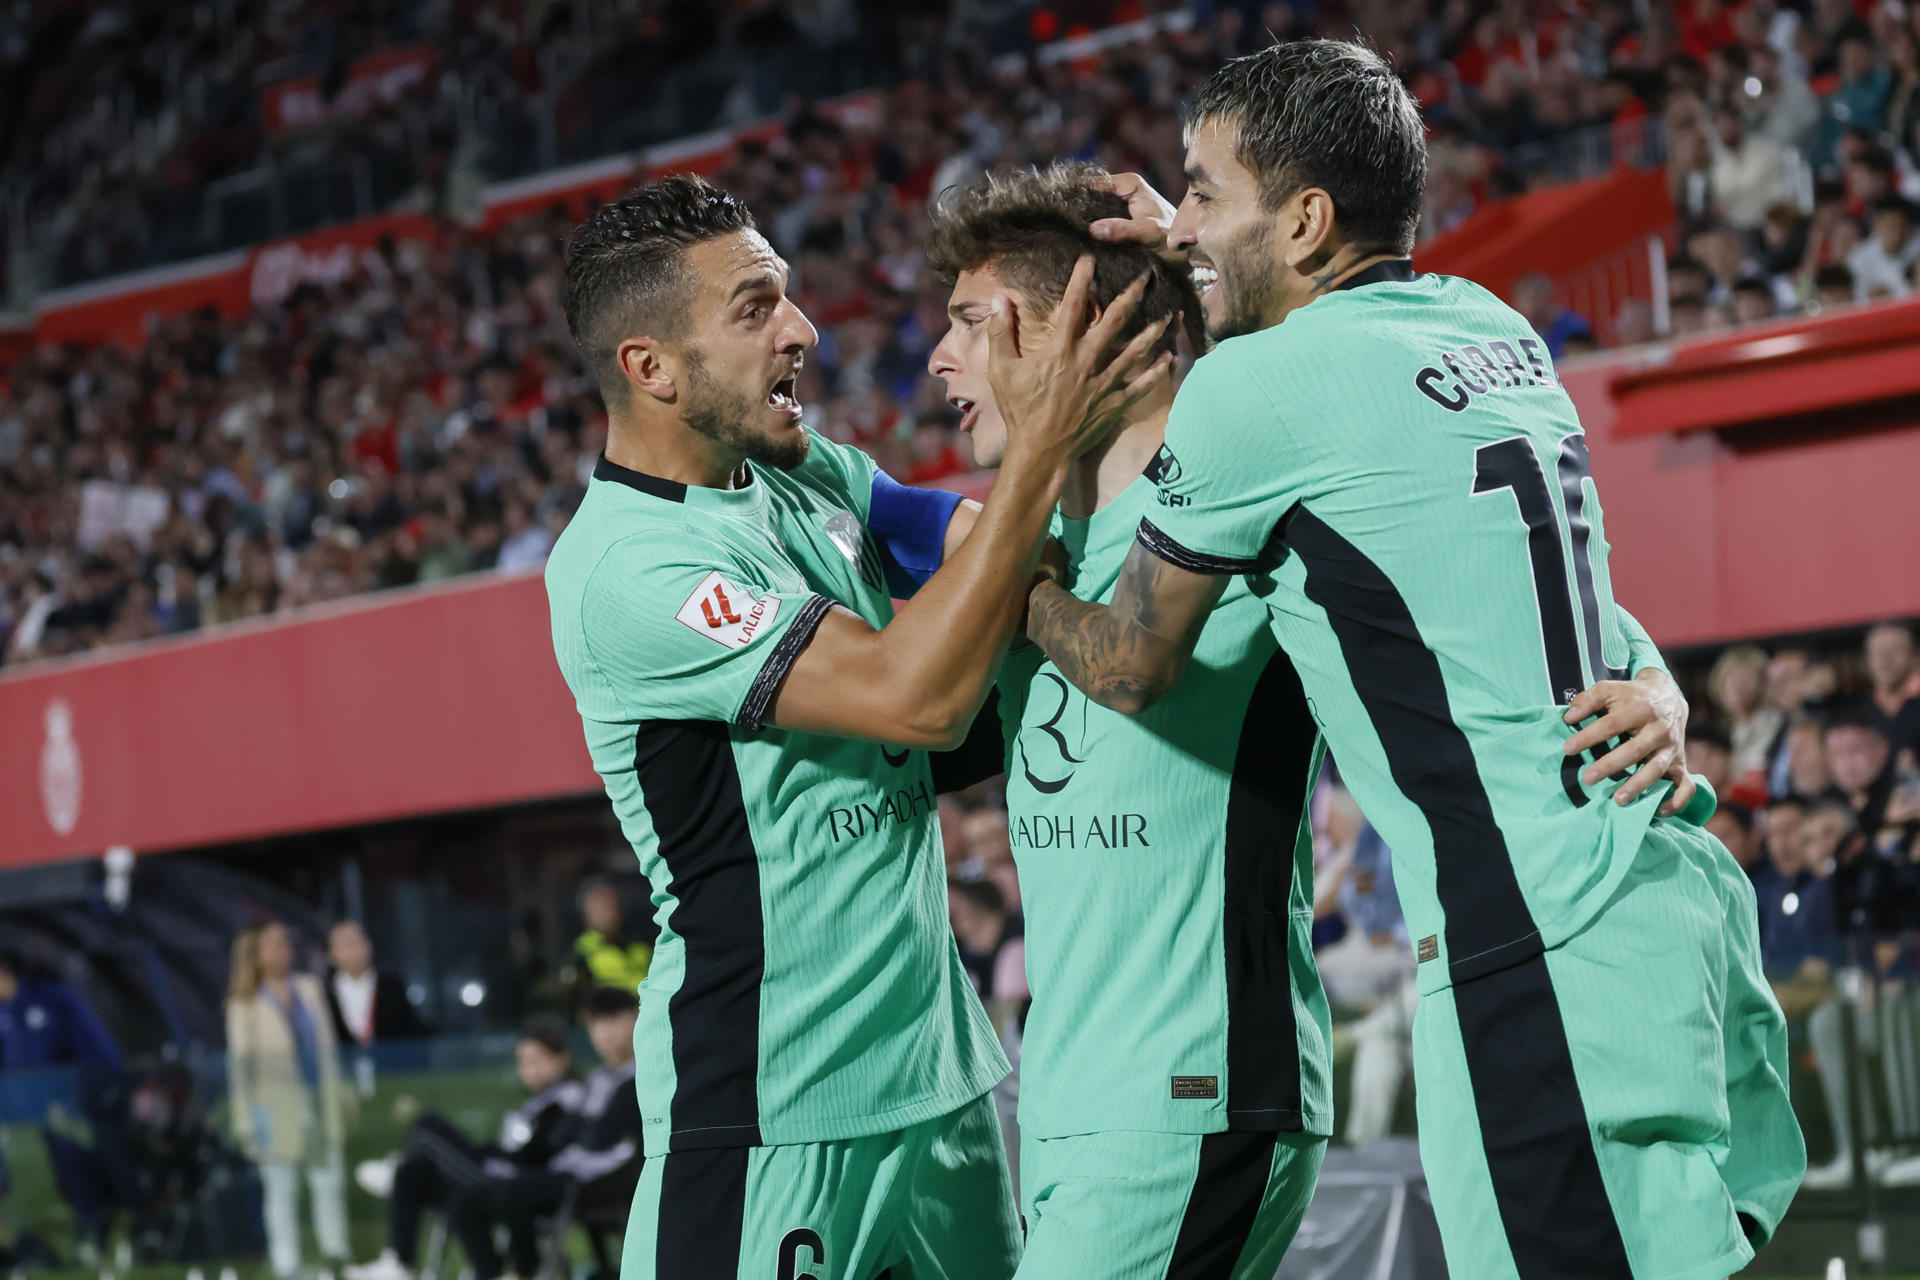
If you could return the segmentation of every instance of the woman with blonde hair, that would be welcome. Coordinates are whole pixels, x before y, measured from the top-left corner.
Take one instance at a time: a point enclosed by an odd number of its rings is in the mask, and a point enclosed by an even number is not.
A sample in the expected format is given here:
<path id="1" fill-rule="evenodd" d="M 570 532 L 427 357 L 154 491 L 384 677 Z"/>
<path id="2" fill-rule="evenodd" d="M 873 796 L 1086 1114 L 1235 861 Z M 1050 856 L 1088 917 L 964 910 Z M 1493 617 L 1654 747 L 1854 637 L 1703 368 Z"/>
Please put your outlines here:
<path id="1" fill-rule="evenodd" d="M 297 1276 L 300 1267 L 299 1182 L 303 1170 L 309 1185 L 315 1232 L 323 1255 L 337 1266 L 349 1257 L 345 1210 L 343 1145 L 349 1097 L 341 1082 L 337 1049 L 323 989 L 314 977 L 293 971 L 293 943 L 285 924 L 272 921 L 242 931 L 234 940 L 232 973 L 226 1008 L 229 1084 L 234 1135 L 262 1172 L 269 1254 L 273 1273 L 282 1280 Z"/>
<path id="2" fill-rule="evenodd" d="M 1722 715 L 1730 742 L 1732 775 L 1736 782 L 1759 773 L 1763 778 L 1774 747 L 1786 724 L 1785 713 L 1766 699 L 1769 656 L 1755 645 L 1736 645 L 1723 652 L 1714 663 L 1708 678 L 1708 694 Z"/>

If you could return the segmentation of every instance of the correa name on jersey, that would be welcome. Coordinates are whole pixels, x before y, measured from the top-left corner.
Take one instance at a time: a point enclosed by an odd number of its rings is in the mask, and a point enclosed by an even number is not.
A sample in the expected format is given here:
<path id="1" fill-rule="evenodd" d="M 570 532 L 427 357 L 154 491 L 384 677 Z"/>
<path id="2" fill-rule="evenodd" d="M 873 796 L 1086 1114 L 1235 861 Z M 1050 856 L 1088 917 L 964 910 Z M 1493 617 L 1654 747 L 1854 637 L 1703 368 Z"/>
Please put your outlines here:
<path id="1" fill-rule="evenodd" d="M 861 802 L 828 810 L 829 833 L 836 845 L 846 839 L 857 839 L 889 826 L 909 823 L 937 810 L 937 799 L 929 782 L 923 780 L 914 786 L 884 793 L 878 804 Z"/>
<path id="2" fill-rule="evenodd" d="M 1496 339 L 1438 353 L 1433 363 L 1420 368 L 1413 381 L 1422 394 L 1450 412 L 1463 412 L 1477 396 L 1508 389 L 1559 385 L 1544 352 L 1543 344 L 1534 338 L 1522 338 L 1512 342 Z"/>

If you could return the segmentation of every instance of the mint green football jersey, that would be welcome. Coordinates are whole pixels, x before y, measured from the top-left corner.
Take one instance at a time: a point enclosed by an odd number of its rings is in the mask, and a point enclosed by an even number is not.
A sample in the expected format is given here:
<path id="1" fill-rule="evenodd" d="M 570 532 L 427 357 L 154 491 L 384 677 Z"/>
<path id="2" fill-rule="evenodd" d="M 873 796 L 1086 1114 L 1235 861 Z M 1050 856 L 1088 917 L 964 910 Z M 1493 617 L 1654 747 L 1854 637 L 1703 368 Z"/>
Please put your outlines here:
<path id="1" fill-rule="evenodd" d="M 1611 802 L 1615 779 L 1587 787 L 1563 752 L 1565 703 L 1590 683 L 1659 662 L 1612 596 L 1602 515 L 1578 418 L 1538 338 L 1519 314 L 1468 280 L 1414 273 L 1405 262 L 1382 264 L 1263 331 L 1226 340 L 1200 360 L 1178 391 L 1160 467 L 1158 502 L 1139 528 L 1141 543 L 1173 564 L 1204 572 L 1248 574 L 1303 682 L 1311 707 L 1354 797 L 1394 852 L 1396 885 L 1416 947 L 1423 992 L 1503 967 L 1563 941 L 1594 916 L 1620 881 L 1668 789 L 1657 785 L 1624 808 Z"/>
<path id="2" fill-rule="evenodd" d="M 1313 959 L 1312 833 L 1307 809 L 1322 753 L 1297 675 L 1272 635 L 1263 603 L 1238 579 L 1206 622 L 1187 673 L 1166 699 L 1136 718 L 1091 703 L 1035 648 L 1016 649 L 1000 676 L 1000 709 L 1006 733 L 1009 825 L 1026 920 L 1026 967 L 1033 998 L 1021 1051 L 1020 1124 L 1028 1138 L 1054 1138 L 1113 1130 L 1200 1134 L 1240 1128 L 1331 1135 L 1330 1014 Z M 1077 597 L 1107 602 L 1142 517 L 1154 509 L 1154 483 L 1143 476 L 1088 519 L 1056 520 Z"/>
<path id="3" fill-rule="evenodd" d="M 581 713 L 591 757 L 650 885 L 660 934 L 641 999 L 635 1038 L 646 1153 L 837 1140 L 899 1130 L 954 1110 L 989 1090 L 1009 1068 L 964 972 L 949 928 L 934 789 L 925 752 L 780 729 L 765 722 L 781 683 L 831 604 L 844 605 L 878 629 L 893 616 L 879 552 L 866 524 L 874 464 L 862 454 L 814 436 L 806 463 L 790 472 L 750 466 L 749 483 L 733 491 L 678 485 L 600 461 L 580 509 L 555 546 L 545 571 L 556 657 Z"/>

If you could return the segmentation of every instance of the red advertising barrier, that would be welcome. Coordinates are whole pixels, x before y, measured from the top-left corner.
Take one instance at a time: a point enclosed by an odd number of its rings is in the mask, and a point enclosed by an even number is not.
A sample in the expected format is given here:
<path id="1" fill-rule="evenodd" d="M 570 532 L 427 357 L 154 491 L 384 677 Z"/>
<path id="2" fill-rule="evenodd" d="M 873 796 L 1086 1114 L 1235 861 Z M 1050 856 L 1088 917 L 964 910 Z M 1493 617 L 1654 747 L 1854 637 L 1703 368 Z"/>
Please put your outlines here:
<path id="1" fill-rule="evenodd" d="M 1456 228 L 1418 248 L 1415 261 L 1422 270 L 1467 277 L 1505 299 L 1520 276 L 1538 271 L 1559 282 L 1579 278 L 1595 265 L 1642 254 L 1647 236 L 1660 234 L 1673 223 L 1675 214 L 1662 170 L 1619 169 L 1598 178 L 1526 193 L 1485 206 Z"/>
<path id="2" fill-rule="evenodd" d="M 0 676 L 0 869 L 35 864 L 126 845 L 143 852 L 594 792 L 598 787 L 571 699 L 554 661 L 540 576 L 483 576 L 466 583 L 350 602 L 292 622 L 246 624 L 94 658 L 49 663 Z"/>
<path id="3" fill-rule="evenodd" d="M 319 78 L 310 74 L 294 76 L 263 86 L 260 92 L 261 117 L 266 131 L 275 133 L 317 126 L 332 121 L 363 116 L 378 105 L 392 103 L 432 76 L 438 61 L 438 51 L 428 44 L 377 50 L 355 61 L 348 69 L 345 81 L 331 97 L 324 95 Z"/>
<path id="4" fill-rule="evenodd" d="M 1891 389 L 1900 378 L 1911 384 L 1920 358 L 1881 345 L 1875 334 L 1896 333 L 1920 316 L 1920 302 L 1883 305 L 1715 339 L 1639 349 L 1569 364 L 1562 376 L 1580 411 L 1603 504 L 1615 593 L 1664 646 L 1678 646 L 1846 627 L 1920 612 L 1920 504 L 1913 495 L 1920 472 L 1920 398 Z M 1861 359 L 1872 359 L 1888 381 L 1871 382 L 1861 374 Z M 1774 362 L 1789 349 L 1805 357 Z"/>

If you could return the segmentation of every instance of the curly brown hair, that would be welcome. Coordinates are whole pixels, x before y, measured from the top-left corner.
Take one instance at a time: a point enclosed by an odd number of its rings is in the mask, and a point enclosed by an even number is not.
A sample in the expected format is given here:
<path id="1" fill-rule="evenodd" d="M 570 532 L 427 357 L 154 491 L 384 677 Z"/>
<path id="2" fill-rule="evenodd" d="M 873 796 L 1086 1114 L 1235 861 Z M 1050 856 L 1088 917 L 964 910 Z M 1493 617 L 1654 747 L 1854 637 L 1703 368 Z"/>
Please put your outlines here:
<path id="1" fill-rule="evenodd" d="M 927 260 L 932 272 L 950 284 L 966 271 L 990 267 L 998 279 L 1036 305 L 1050 310 L 1062 297 L 1079 256 L 1094 256 L 1093 301 L 1104 308 L 1145 270 L 1151 272 L 1147 289 L 1117 341 L 1123 344 L 1144 328 L 1177 313 L 1182 321 L 1167 333 L 1163 350 L 1174 350 L 1179 327 L 1185 329 L 1196 352 L 1205 351 L 1204 318 L 1190 271 L 1138 245 L 1094 240 L 1089 228 L 1097 219 L 1127 216 L 1126 201 L 1110 189 L 1111 173 L 1091 163 L 1060 161 L 1046 167 L 1002 170 L 964 189 L 949 189 L 934 208 Z"/>

